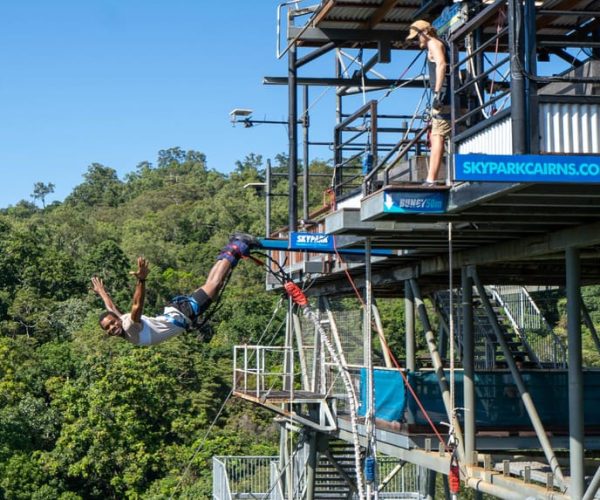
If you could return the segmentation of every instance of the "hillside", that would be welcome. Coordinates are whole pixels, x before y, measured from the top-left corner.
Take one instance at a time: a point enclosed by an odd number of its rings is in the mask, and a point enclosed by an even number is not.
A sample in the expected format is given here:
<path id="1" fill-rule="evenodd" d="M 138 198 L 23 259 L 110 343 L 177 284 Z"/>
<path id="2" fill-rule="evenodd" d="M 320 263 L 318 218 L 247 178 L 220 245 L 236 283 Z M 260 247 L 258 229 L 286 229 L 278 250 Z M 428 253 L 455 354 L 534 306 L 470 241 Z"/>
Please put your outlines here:
<path id="1" fill-rule="evenodd" d="M 264 199 L 242 186 L 263 180 L 261 156 L 250 155 L 229 176 L 207 169 L 204 154 L 175 148 L 159 152 L 156 167 L 144 162 L 122 181 L 111 168 L 92 163 L 83 180 L 62 203 L 54 203 L 42 209 L 27 201 L 1 211 L 0 218 L 0 498 L 20 499 L 167 498 L 172 495 L 209 498 L 212 454 L 276 454 L 278 434 L 270 418 L 236 400 L 225 401 L 230 391 L 232 344 L 257 341 L 271 317 L 278 297 L 265 293 L 263 271 L 248 260 L 237 267 L 211 324 L 215 333 L 210 343 L 203 343 L 199 334 L 188 333 L 158 346 L 144 349 L 105 335 L 97 325 L 102 303 L 90 290 L 90 276 L 100 275 L 121 309 L 129 309 L 134 282 L 128 274 L 139 254 L 150 260 L 146 313 L 158 313 L 171 296 L 199 287 L 231 231 L 240 230 L 260 235 L 264 233 Z M 275 223 L 287 220 L 287 197 L 275 197 L 273 211 Z M 273 189 L 286 193 L 285 182 Z M 321 195 L 315 191 L 316 204 Z"/>

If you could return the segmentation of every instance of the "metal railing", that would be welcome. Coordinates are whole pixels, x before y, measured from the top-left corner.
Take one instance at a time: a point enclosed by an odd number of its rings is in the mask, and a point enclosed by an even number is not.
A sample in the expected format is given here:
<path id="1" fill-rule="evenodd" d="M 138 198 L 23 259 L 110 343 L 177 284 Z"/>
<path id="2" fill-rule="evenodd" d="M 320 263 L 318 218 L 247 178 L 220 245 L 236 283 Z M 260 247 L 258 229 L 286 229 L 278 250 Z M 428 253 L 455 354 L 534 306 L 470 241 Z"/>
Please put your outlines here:
<path id="1" fill-rule="evenodd" d="M 506 2 L 496 1 L 481 11 L 464 26 L 454 32 L 450 39 L 452 65 L 450 73 L 454 76 L 452 90 L 455 113 L 453 124 L 457 136 L 459 128 L 468 128 L 490 118 L 503 108 L 510 105 L 509 70 L 511 57 L 502 49 L 507 43 L 509 32 L 506 19 Z M 492 21 L 495 15 L 497 19 L 496 33 L 483 40 L 479 39 L 478 31 L 483 23 Z M 493 60 L 488 56 L 493 53 Z M 496 76 L 500 81 L 493 81 Z"/>
<path id="2" fill-rule="evenodd" d="M 301 373 L 295 371 L 294 358 L 294 350 L 289 347 L 246 345 L 234 346 L 233 387 L 234 392 L 238 391 L 251 394 L 258 398 L 264 391 L 283 390 L 291 388 L 300 387 L 301 379 Z"/>
<path id="3" fill-rule="evenodd" d="M 566 346 L 562 340 L 554 331 L 529 293 L 526 288 L 518 286 L 497 286 L 493 285 L 486 287 L 495 303 L 501 307 L 510 325 L 504 326 L 512 328 L 519 337 L 523 346 L 527 351 L 531 360 L 540 365 L 549 365 L 553 368 L 565 368 L 567 360 Z M 496 362 L 497 352 L 495 334 L 486 315 L 475 313 L 473 317 L 474 323 L 474 340 L 476 348 L 475 359 L 475 368 L 480 369 L 494 369 Z M 447 318 L 449 311 L 447 295 L 448 291 L 435 293 L 436 300 L 433 302 L 443 318 Z M 454 312 L 457 322 L 461 324 L 462 310 L 458 305 L 460 301 L 456 295 Z M 462 347 L 462 341 L 459 328 L 457 339 L 457 348 L 460 353 Z"/>
<path id="4" fill-rule="evenodd" d="M 503 307 L 514 328 L 522 339 L 530 348 L 541 363 L 550 363 L 555 368 L 565 368 L 567 364 L 567 353 L 565 344 L 562 340 L 554 331 L 529 293 L 526 288 L 518 286 L 494 286 L 489 288 L 494 296 Z"/>
<path id="5" fill-rule="evenodd" d="M 213 456 L 213 483 L 212 500 L 252 499 L 261 500 L 281 500 L 285 497 L 287 492 L 282 492 L 279 483 L 282 473 L 279 463 L 279 458 L 274 456 Z M 422 492 L 424 488 L 424 473 L 421 467 L 401 461 L 398 457 L 378 456 L 377 465 L 379 488 L 379 498 L 386 499 L 421 499 L 426 498 Z M 305 474 L 307 458 L 306 452 L 302 448 L 294 454 L 292 472 L 294 476 L 292 497 L 296 499 L 306 498 L 306 481 Z"/>
<path id="6" fill-rule="evenodd" d="M 213 500 L 254 499 L 272 499 L 271 491 L 276 490 L 272 486 L 271 465 L 279 459 L 273 456 L 213 456 Z"/>
<path id="7" fill-rule="evenodd" d="M 372 162 L 377 160 L 377 101 L 371 100 L 349 116 L 343 119 L 334 129 L 334 190 L 337 197 L 339 197 L 359 189 L 362 184 L 363 174 L 363 163 L 365 155 L 371 155 Z M 344 138 L 344 134 L 349 132 L 353 134 L 348 138 Z M 349 156 L 344 155 L 348 151 L 354 152 Z"/>

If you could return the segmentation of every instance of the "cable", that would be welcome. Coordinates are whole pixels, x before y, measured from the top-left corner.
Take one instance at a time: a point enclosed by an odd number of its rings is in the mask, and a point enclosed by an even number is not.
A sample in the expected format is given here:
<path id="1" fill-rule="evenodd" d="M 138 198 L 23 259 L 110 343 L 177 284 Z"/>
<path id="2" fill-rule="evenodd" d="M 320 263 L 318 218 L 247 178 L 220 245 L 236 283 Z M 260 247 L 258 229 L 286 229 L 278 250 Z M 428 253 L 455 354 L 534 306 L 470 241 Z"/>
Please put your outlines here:
<path id="1" fill-rule="evenodd" d="M 362 475 L 360 459 L 361 453 L 360 448 L 359 435 L 356 412 L 357 412 L 358 404 L 353 385 L 348 373 L 347 368 L 342 362 L 331 342 L 327 334 L 321 325 L 319 320 L 309 305 L 302 308 L 304 314 L 315 326 L 319 332 L 324 343 L 333 361 L 338 368 L 338 371 L 344 384 L 349 401 L 351 425 L 352 431 L 355 456 L 355 473 L 356 477 L 358 494 L 360 499 L 364 499 L 364 487 Z"/>
<path id="2" fill-rule="evenodd" d="M 439 441 L 445 446 L 447 445 L 434 424 L 414 390 L 410 384 L 405 374 L 386 341 L 385 338 L 381 339 L 383 345 L 383 349 L 387 350 L 395 366 L 400 373 L 403 379 L 405 385 L 414 399 Z M 347 270 L 347 266 L 346 265 L 344 271 L 362 307 L 365 308 L 365 304 L 352 278 Z M 343 264 L 344 261 L 337 250 L 337 247 L 334 235 L 334 251 Z"/>
<path id="3" fill-rule="evenodd" d="M 233 393 L 233 387 L 224 400 L 216 415 L 213 419 L 199 445 L 197 446 L 183 471 L 182 475 L 175 487 L 168 500 L 173 500 L 175 494 L 179 489 L 183 481 L 186 477 L 188 473 L 193 461 L 199 452 L 203 447 L 214 426 L 221 415 L 227 403 L 230 399 Z M 274 310 L 273 314 L 257 343 L 259 345 L 274 319 L 283 301 L 282 297 Z"/>

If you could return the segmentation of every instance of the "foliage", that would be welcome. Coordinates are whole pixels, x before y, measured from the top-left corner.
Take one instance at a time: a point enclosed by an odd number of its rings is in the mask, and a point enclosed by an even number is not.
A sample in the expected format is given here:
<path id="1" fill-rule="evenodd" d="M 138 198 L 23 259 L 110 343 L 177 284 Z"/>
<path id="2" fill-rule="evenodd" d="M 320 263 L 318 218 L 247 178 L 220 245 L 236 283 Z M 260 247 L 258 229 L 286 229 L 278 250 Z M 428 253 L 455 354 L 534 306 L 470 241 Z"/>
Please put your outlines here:
<path id="1" fill-rule="evenodd" d="M 41 201 L 42 209 L 26 201 L 0 211 L 0 499 L 168 498 L 174 495 L 203 499 L 210 495 L 212 454 L 276 454 L 278 436 L 271 415 L 256 411 L 240 401 L 230 400 L 232 343 L 259 338 L 271 315 L 277 298 L 265 293 L 261 269 L 244 262 L 235 270 L 212 322 L 216 334 L 211 343 L 203 344 L 193 332 L 151 348 L 140 348 L 103 336 L 96 321 L 101 305 L 90 289 L 90 276 L 101 276 L 120 309 L 129 310 L 133 283 L 128 274 L 139 254 L 151 260 L 146 312 L 157 313 L 173 295 L 189 292 L 201 285 L 229 234 L 236 230 L 260 234 L 264 232 L 264 199 L 243 188 L 246 183 L 265 179 L 261 155 L 251 155 L 229 176 L 207 169 L 205 154 L 173 148 L 159 151 L 156 166 L 144 161 L 122 181 L 112 167 L 91 163 L 82 181 L 63 202 L 46 205 L 44 198 L 54 190 L 54 184 L 36 183 L 32 199 Z M 282 200 L 280 212 L 285 215 L 287 200 Z"/>

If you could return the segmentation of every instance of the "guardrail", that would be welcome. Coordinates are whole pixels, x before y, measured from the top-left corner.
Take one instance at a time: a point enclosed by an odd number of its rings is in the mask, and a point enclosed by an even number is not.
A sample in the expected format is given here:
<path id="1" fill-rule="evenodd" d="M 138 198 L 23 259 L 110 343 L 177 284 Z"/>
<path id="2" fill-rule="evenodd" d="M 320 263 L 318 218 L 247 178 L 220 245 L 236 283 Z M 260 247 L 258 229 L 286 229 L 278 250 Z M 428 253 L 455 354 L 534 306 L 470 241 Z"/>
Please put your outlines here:
<path id="1" fill-rule="evenodd" d="M 271 464 L 279 459 L 278 457 L 270 456 L 213 456 L 213 500 L 251 499 L 264 500 L 271 498 L 271 493 L 273 489 L 271 482 Z"/>
<path id="2" fill-rule="evenodd" d="M 233 387 L 234 392 L 239 391 L 251 394 L 258 398 L 262 392 L 269 390 L 284 390 L 293 387 L 300 387 L 302 373 L 294 371 L 294 350 L 290 347 L 247 345 L 234 346 Z"/>
<path id="3" fill-rule="evenodd" d="M 565 368 L 567 364 L 567 354 L 566 347 L 562 340 L 554 331 L 529 293 L 526 288 L 518 286 L 494 286 L 489 288 L 505 310 L 514 328 L 530 348 L 541 363 L 550 363 L 556 368 Z"/>

